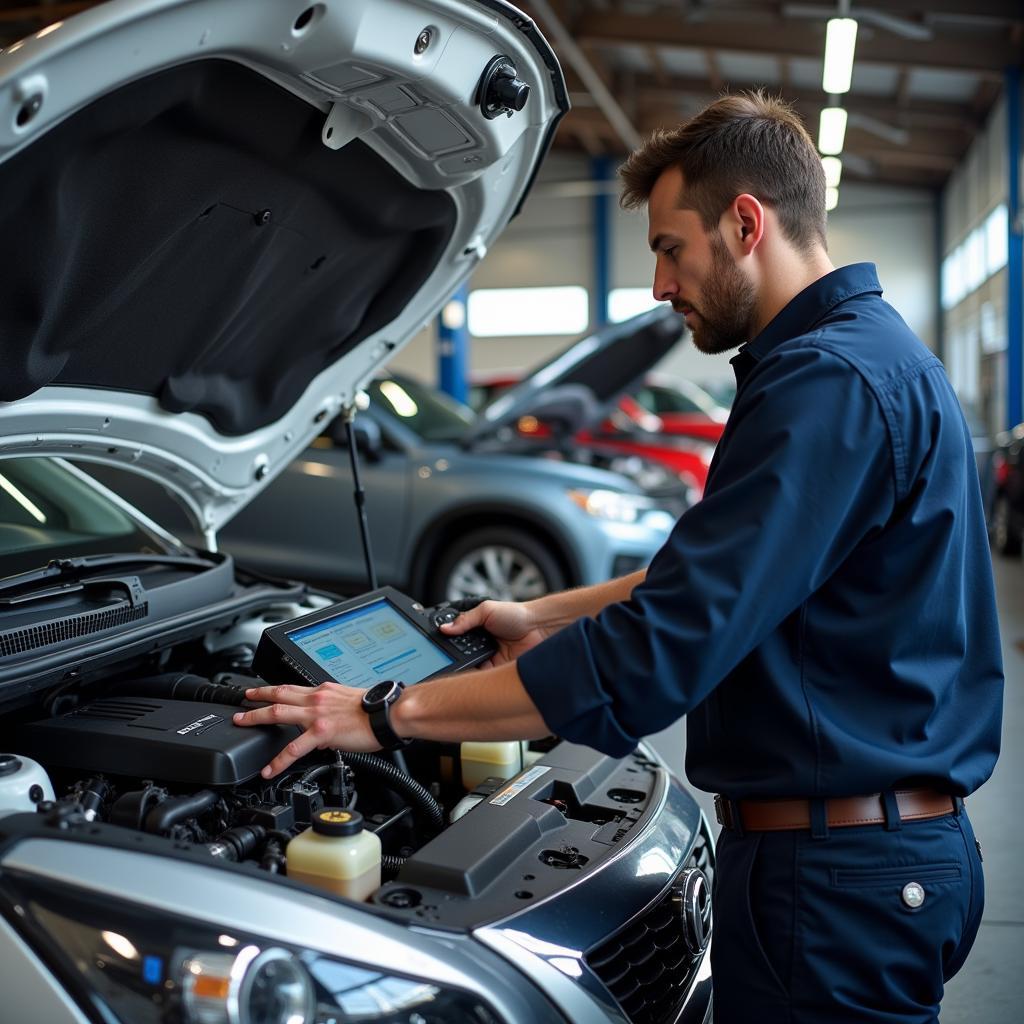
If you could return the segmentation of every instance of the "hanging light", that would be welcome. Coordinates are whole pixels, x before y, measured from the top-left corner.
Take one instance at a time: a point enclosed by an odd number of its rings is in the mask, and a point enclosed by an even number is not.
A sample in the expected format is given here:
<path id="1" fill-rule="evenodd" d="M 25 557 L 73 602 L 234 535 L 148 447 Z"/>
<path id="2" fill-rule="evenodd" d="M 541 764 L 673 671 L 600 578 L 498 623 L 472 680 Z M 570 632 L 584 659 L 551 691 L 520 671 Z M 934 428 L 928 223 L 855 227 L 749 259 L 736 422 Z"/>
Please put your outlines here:
<path id="1" fill-rule="evenodd" d="M 842 162 L 840 158 L 836 156 L 824 156 L 822 161 L 825 177 L 825 182 L 827 187 L 835 188 L 839 187 L 842 171 Z"/>
<path id="2" fill-rule="evenodd" d="M 836 106 L 823 108 L 821 112 L 819 124 L 818 149 L 821 153 L 829 155 L 837 155 L 843 151 L 848 114 L 844 108 Z"/>
<path id="3" fill-rule="evenodd" d="M 838 187 L 828 186 L 826 189 L 826 211 L 831 211 L 836 208 L 838 203 L 839 193 Z"/>
<path id="4" fill-rule="evenodd" d="M 843 94 L 850 90 L 857 32 L 857 21 L 850 18 L 833 18 L 828 21 L 827 27 L 822 84 L 824 91 L 831 94 Z"/>

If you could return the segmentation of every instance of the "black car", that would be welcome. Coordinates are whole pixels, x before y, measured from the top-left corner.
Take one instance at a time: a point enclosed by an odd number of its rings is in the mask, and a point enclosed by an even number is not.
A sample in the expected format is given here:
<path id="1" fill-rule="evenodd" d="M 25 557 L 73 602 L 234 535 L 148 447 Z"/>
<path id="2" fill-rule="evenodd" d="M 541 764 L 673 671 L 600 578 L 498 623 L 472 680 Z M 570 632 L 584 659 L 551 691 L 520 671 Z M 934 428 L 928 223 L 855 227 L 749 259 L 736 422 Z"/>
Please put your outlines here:
<path id="1" fill-rule="evenodd" d="M 1024 450 L 1024 422 L 998 436 L 996 440 L 997 447 L 992 456 L 992 493 L 990 509 L 990 528 L 993 545 L 1001 555 L 1016 556 L 1021 554 L 1024 537 L 1024 470 L 1022 466 L 1022 454 Z"/>

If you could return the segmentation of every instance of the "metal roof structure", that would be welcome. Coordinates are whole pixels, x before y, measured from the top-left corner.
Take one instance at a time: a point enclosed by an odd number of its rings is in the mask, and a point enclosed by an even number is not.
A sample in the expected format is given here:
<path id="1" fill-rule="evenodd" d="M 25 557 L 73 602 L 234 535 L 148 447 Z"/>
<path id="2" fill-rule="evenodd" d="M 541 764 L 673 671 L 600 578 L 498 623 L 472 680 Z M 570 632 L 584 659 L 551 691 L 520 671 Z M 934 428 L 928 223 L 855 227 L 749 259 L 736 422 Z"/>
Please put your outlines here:
<path id="1" fill-rule="evenodd" d="M 821 85 L 826 21 L 841 14 L 859 21 L 852 89 L 840 99 L 850 115 L 843 154 L 844 178 L 939 188 L 964 154 L 1001 91 L 1006 67 L 1024 64 L 1024 2 L 1020 0 L 877 0 L 873 3 L 781 0 L 516 0 L 550 39 L 564 67 L 574 110 L 563 120 L 556 146 L 619 159 L 653 128 L 678 123 L 724 92 L 762 87 L 792 102 L 815 135 L 821 108 L 830 102 Z M 54 2 L 49 0 L 0 0 L 0 47 L 100 1 Z"/>

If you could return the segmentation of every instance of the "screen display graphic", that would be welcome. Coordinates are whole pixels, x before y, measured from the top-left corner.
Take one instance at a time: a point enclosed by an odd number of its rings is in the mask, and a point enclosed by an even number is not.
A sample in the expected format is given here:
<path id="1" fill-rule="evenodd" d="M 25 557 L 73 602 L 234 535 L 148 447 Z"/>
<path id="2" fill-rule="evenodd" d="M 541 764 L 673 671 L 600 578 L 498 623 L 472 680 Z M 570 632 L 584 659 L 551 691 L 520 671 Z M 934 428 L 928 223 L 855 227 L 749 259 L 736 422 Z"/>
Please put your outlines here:
<path id="1" fill-rule="evenodd" d="M 287 634 L 288 638 L 325 671 L 326 677 L 345 685 L 368 688 L 383 680 L 392 679 L 409 684 L 421 681 L 453 663 L 453 659 L 410 623 L 385 598 Z"/>

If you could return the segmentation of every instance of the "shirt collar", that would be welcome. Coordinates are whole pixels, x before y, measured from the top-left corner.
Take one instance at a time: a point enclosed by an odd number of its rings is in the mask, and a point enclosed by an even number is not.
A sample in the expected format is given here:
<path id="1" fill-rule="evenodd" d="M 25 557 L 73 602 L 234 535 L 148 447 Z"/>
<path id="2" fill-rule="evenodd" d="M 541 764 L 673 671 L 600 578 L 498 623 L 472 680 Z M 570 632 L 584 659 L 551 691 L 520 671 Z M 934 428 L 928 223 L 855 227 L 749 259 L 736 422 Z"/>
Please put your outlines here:
<path id="1" fill-rule="evenodd" d="M 811 284 L 792 299 L 753 340 L 741 347 L 738 354 L 731 361 L 738 374 L 760 360 L 781 342 L 808 332 L 839 304 L 855 296 L 872 293 L 881 295 L 882 289 L 878 281 L 874 263 L 858 263 L 834 270 Z"/>

